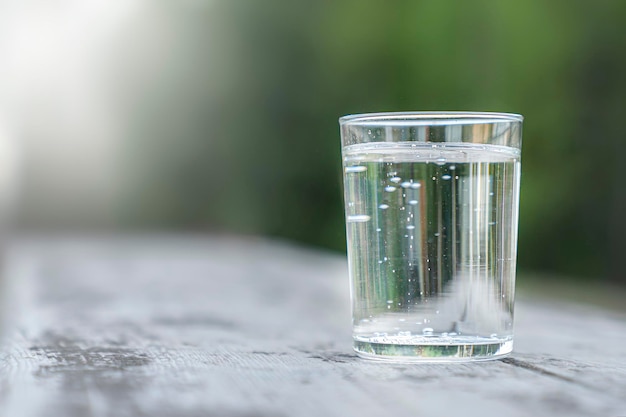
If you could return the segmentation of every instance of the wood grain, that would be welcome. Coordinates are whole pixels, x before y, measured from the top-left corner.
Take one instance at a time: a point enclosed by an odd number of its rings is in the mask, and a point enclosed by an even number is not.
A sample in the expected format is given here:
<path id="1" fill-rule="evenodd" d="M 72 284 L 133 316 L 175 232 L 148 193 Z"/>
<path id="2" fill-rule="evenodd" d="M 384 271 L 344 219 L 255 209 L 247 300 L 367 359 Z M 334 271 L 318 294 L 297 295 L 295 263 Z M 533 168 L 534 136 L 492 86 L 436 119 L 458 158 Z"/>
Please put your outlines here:
<path id="1" fill-rule="evenodd" d="M 0 415 L 8 417 L 55 416 L 371 416 L 392 415 L 437 416 L 460 414 L 468 416 L 626 416 L 626 315 L 578 305 L 520 297 L 516 309 L 516 345 L 514 354 L 505 360 L 471 364 L 389 365 L 358 359 L 351 350 L 347 272 L 344 257 L 263 239 L 211 238 L 154 235 L 139 237 L 29 239 L 16 243 L 10 251 L 7 274 L 11 304 L 8 329 L 0 356 Z"/>

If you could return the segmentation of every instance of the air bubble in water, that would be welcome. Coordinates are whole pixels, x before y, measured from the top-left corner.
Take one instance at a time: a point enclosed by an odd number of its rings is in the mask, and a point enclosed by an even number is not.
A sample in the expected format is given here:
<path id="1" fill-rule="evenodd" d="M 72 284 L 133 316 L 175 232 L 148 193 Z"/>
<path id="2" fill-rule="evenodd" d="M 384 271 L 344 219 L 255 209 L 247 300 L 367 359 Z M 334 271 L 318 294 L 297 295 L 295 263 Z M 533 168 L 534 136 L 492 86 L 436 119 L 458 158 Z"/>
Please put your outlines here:
<path id="1" fill-rule="evenodd" d="M 406 181 L 401 184 L 401 187 L 406 188 L 412 187 L 411 186 L 411 182 L 407 181 Z"/>
<path id="2" fill-rule="evenodd" d="M 396 187 L 392 186 L 387 186 L 384 188 L 386 192 L 392 192 L 396 190 Z"/>
<path id="3" fill-rule="evenodd" d="M 367 171 L 367 167 L 365 166 L 350 166 L 345 168 L 345 173 L 355 173 Z"/>
<path id="4" fill-rule="evenodd" d="M 410 230 L 415 229 L 415 226 L 413 225 L 407 225 L 406 228 Z"/>
<path id="5" fill-rule="evenodd" d="M 418 203 L 418 201 L 416 200 L 410 200 L 409 199 L 408 204 L 413 205 L 417 205 Z"/>
<path id="6" fill-rule="evenodd" d="M 382 210 L 388 209 L 389 207 L 389 205 L 387 204 L 380 204 L 379 207 Z"/>
<path id="7" fill-rule="evenodd" d="M 390 181 L 395 183 L 399 183 L 401 180 L 401 178 L 399 177 L 395 176 L 391 178 L 390 177 Z"/>
<path id="8" fill-rule="evenodd" d="M 371 216 L 367 215 L 349 215 L 351 216 L 347 216 L 347 222 L 366 222 L 370 220 L 371 218 Z"/>
<path id="9" fill-rule="evenodd" d="M 417 182 L 416 183 L 412 183 L 410 187 L 413 189 L 417 189 L 421 187 L 421 183 Z"/>
<path id="10" fill-rule="evenodd" d="M 448 180 L 451 179 L 451 175 L 445 174 L 444 176 L 443 174 L 441 178 L 444 180 Z"/>

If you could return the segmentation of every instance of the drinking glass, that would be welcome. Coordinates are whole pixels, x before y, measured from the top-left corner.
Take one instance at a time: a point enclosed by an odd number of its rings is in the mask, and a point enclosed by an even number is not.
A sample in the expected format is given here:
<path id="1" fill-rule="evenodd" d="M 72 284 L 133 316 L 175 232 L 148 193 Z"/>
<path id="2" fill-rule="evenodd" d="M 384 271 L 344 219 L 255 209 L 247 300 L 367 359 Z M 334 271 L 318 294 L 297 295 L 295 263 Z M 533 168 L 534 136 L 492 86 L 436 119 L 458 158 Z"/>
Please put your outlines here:
<path id="1" fill-rule="evenodd" d="M 354 350 L 361 356 L 373 359 L 396 361 L 466 361 L 498 358 L 509 354 L 513 347 L 513 321 L 519 199 L 522 116 L 516 114 L 473 112 L 407 112 L 351 115 L 340 118 L 344 179 L 347 244 L 353 323 Z"/>

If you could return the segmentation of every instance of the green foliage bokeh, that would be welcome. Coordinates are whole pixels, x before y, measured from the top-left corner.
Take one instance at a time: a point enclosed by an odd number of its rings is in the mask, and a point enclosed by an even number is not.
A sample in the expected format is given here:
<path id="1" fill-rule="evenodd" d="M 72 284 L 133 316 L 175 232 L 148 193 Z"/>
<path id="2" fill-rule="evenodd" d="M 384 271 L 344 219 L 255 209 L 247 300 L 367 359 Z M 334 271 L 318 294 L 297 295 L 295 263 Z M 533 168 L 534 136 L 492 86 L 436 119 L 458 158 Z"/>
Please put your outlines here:
<path id="1" fill-rule="evenodd" d="M 188 12 L 193 63 L 209 69 L 197 81 L 198 98 L 188 105 L 195 110 L 184 117 L 186 146 L 172 176 L 161 189 L 145 193 L 145 203 L 162 208 L 152 212 L 153 221 L 194 228 L 265 234 L 341 251 L 345 246 L 341 185 L 340 152 L 337 118 L 347 113 L 412 110 L 464 110 L 514 112 L 525 115 L 519 257 L 519 268 L 626 282 L 621 256 L 626 252 L 626 189 L 621 173 L 622 157 L 626 152 L 626 139 L 623 126 L 626 106 L 626 1 L 475 1 L 471 2 L 427 1 L 362 2 L 357 0 L 305 2 L 243 0 L 217 3 L 214 7 Z M 145 208 L 137 207 L 138 217 L 150 223 Z"/>

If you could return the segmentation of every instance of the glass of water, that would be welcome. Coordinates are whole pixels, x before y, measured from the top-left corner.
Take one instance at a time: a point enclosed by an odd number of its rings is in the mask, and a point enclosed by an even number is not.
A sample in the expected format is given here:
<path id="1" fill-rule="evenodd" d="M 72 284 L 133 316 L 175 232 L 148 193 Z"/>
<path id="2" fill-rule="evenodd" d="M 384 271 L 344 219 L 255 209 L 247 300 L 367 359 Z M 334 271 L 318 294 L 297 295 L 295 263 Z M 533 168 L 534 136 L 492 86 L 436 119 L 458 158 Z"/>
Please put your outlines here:
<path id="1" fill-rule="evenodd" d="M 465 112 L 408 112 L 351 115 L 340 118 L 343 159 L 348 261 L 351 286 L 354 349 L 360 356 L 389 361 L 467 361 L 499 358 L 511 353 L 513 345 L 513 319 L 519 199 L 522 116 L 514 114 Z"/>

